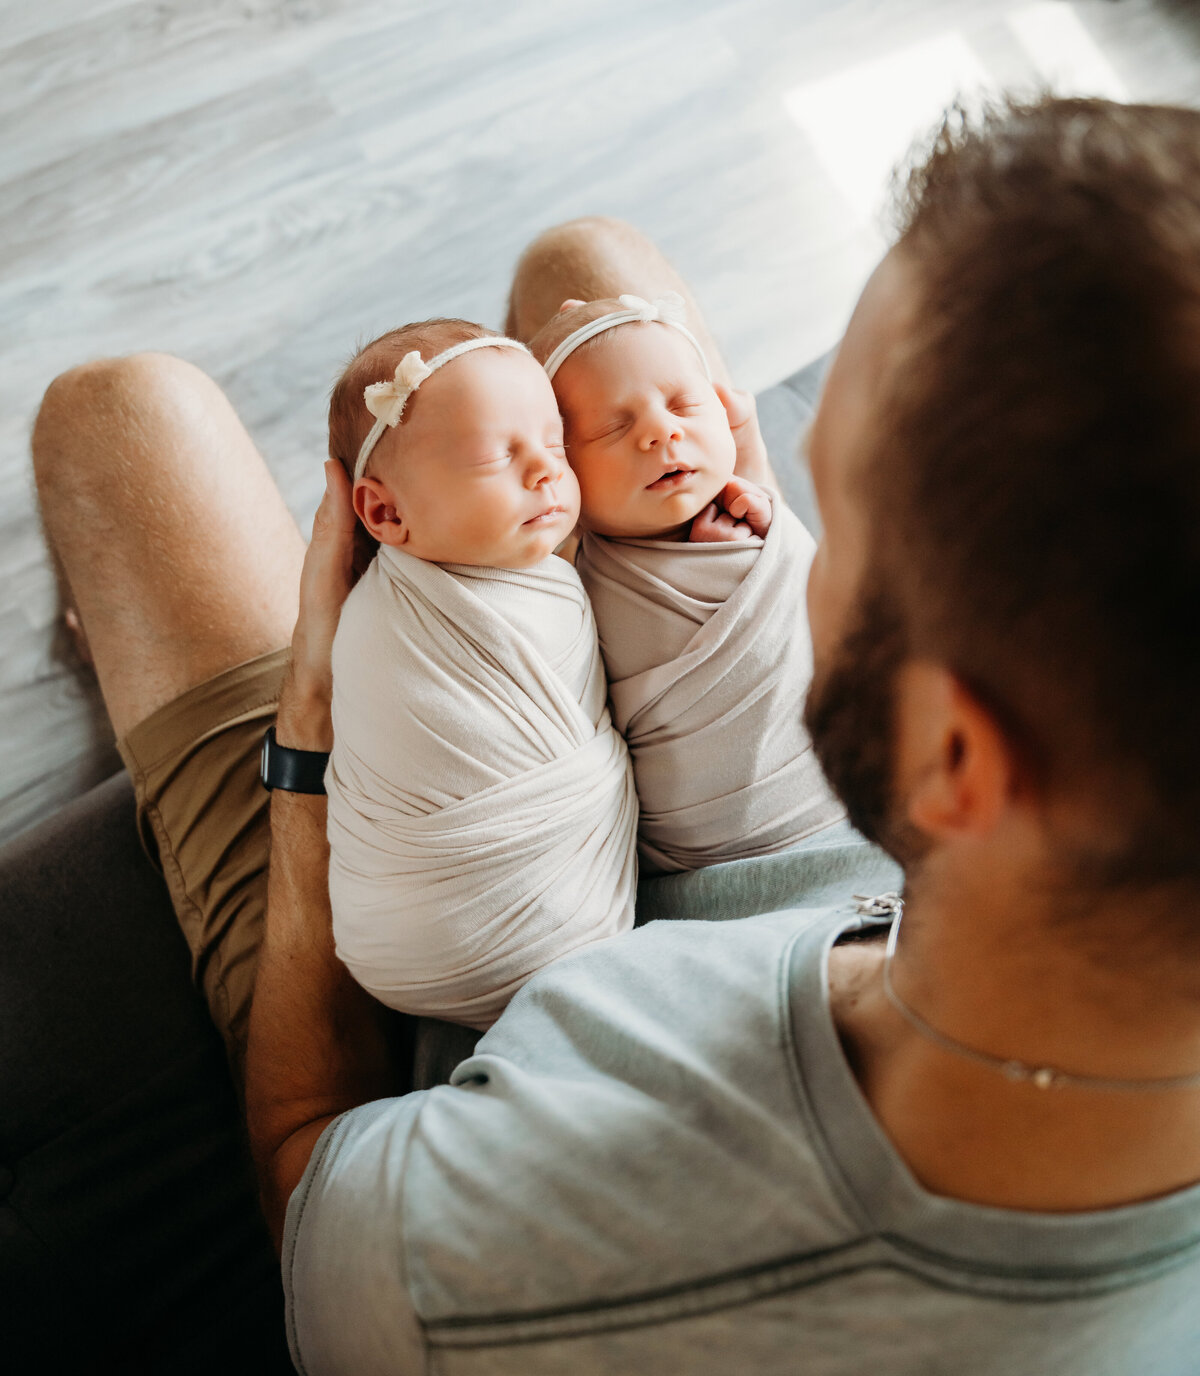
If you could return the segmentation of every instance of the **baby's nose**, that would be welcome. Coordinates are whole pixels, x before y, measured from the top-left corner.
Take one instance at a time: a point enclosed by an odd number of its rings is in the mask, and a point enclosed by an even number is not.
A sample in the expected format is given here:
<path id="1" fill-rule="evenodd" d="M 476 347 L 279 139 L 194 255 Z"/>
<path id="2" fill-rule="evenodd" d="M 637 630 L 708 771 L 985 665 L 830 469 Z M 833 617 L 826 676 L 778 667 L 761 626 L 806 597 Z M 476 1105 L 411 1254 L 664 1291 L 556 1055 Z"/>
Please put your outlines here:
<path id="1" fill-rule="evenodd" d="M 530 484 L 536 486 L 556 480 L 560 476 L 565 465 L 565 461 L 561 461 L 558 455 L 547 451 L 537 453 L 530 464 L 528 472 Z"/>
<path id="2" fill-rule="evenodd" d="M 683 433 L 672 417 L 667 416 L 653 420 L 647 424 L 642 434 L 641 448 L 645 451 L 650 452 L 666 443 L 679 441 Z"/>

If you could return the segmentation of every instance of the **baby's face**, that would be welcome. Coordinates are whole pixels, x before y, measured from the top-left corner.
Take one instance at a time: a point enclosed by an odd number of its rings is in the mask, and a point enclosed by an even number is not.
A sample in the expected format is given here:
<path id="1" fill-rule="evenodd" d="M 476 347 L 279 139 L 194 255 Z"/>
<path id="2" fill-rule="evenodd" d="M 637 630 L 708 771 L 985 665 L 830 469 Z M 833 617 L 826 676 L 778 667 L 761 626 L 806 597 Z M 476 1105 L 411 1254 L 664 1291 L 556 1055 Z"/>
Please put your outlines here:
<path id="1" fill-rule="evenodd" d="M 555 375 L 554 387 L 564 419 L 568 458 L 581 486 L 582 524 L 597 534 L 647 538 L 676 536 L 713 500 L 733 475 L 736 452 L 726 413 L 692 345 L 675 329 L 655 322 L 621 325 L 603 334 L 589 347 L 570 355 Z"/>
<path id="2" fill-rule="evenodd" d="M 384 433 L 369 464 L 386 518 L 374 532 L 383 541 L 432 562 L 511 568 L 528 567 L 548 557 L 576 526 L 579 509 L 579 486 L 565 459 L 562 425 L 552 387 L 534 358 L 512 349 L 484 348 L 451 361 L 423 382 L 408 404 L 413 408 L 399 429 Z"/>

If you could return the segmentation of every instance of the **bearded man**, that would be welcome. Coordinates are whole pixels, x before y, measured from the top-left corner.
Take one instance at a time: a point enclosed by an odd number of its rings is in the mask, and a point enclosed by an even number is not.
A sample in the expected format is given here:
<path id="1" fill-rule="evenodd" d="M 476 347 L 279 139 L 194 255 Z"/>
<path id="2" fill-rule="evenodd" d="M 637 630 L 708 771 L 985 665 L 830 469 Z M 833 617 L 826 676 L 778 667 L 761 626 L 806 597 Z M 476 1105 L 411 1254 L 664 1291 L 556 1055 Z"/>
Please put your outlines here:
<path id="1" fill-rule="evenodd" d="M 903 867 L 903 898 L 890 894 L 891 864 L 866 843 L 836 840 L 706 873 L 678 889 L 674 916 L 556 962 L 531 982 L 444 1087 L 396 1096 L 377 1012 L 333 958 L 329 932 L 323 798 L 276 791 L 264 942 L 245 913 L 260 903 L 263 808 L 241 779 L 273 705 L 301 553 L 278 496 L 219 392 L 183 364 L 147 357 L 76 369 L 50 389 L 34 447 L 48 527 L 63 558 L 150 828 L 177 870 L 178 904 L 236 1063 L 256 965 L 244 1092 L 268 1219 L 281 1242 L 293 1357 L 304 1372 L 603 1372 L 1180 1373 L 1193 1372 L 1200 1347 L 1200 331 L 1200 113 L 1053 99 L 948 123 L 901 193 L 898 240 L 867 285 L 829 375 L 807 448 L 824 529 L 808 592 L 816 671 L 806 717 L 824 768 L 857 827 Z M 353 573 L 353 519 L 345 483 L 333 471 L 304 567 L 301 606 L 275 731 L 287 749 L 328 750 L 329 641 Z M 592 219 L 552 230 L 528 250 L 514 284 L 512 329 L 527 339 L 563 301 L 678 286 L 656 251 L 624 226 Z M 227 843 L 197 851 L 178 799 L 211 774 L 206 815 L 224 810 Z M 783 861 L 787 910 L 761 915 L 767 872 L 776 895 Z M 258 512 L 253 530 L 225 520 L 229 505 Z"/>

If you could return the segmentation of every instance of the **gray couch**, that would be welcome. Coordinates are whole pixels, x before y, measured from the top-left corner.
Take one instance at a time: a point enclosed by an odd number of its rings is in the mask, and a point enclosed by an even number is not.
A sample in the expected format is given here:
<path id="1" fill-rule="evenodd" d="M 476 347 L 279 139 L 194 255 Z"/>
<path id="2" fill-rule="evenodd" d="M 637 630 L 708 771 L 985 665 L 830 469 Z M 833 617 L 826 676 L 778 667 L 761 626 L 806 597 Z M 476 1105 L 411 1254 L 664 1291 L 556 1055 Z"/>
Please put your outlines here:
<path id="1" fill-rule="evenodd" d="M 188 957 L 161 879 L 138 847 L 129 779 L 121 773 L 0 850 L 0 1256 L 0 1286 L 6 1315 L 0 1347 L 8 1370 L 247 1375 L 292 1371 L 285 1345 L 279 1272 L 258 1212 L 252 1176 L 221 1045 L 190 982 Z M 806 522 L 816 525 L 807 474 L 795 458 L 799 436 L 813 410 L 826 361 L 821 360 L 759 397 L 760 419 L 785 495 Z"/>

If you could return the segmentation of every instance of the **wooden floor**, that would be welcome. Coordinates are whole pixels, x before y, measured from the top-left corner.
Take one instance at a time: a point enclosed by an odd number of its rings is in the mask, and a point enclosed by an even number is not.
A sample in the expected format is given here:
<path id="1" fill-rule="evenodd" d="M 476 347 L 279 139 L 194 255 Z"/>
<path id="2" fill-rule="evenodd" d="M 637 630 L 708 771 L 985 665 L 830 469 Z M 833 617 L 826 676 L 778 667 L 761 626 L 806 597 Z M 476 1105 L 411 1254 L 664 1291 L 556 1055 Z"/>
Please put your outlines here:
<path id="1" fill-rule="evenodd" d="M 309 521 L 320 484 L 326 390 L 357 338 L 435 312 L 499 323 L 509 275 L 522 245 L 543 226 L 583 212 L 620 214 L 654 235 L 692 281 L 740 382 L 759 389 L 834 343 L 882 240 L 871 206 L 886 162 L 964 81 L 1030 87 L 1047 80 L 1139 98 L 1200 102 L 1200 18 L 1186 0 L 1080 0 L 1075 5 L 992 0 L 384 0 L 0 0 L 0 838 L 26 826 L 116 767 L 110 734 L 93 686 L 62 658 L 55 587 L 31 496 L 27 436 L 42 391 L 57 371 L 91 357 L 152 347 L 182 354 L 211 372 L 229 392 L 303 525 Z"/>

